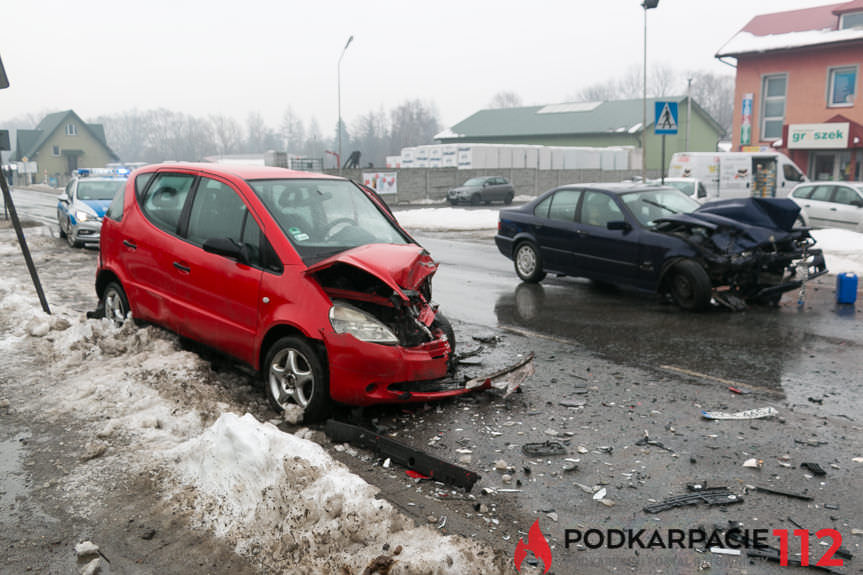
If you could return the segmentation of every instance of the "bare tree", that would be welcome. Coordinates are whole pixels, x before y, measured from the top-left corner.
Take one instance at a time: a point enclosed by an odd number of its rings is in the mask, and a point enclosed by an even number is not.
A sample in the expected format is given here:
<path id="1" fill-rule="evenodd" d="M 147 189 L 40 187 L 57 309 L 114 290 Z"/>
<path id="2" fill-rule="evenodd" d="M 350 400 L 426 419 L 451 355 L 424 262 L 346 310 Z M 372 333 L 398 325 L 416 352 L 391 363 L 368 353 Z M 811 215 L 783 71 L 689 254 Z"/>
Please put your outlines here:
<path id="1" fill-rule="evenodd" d="M 437 111 L 433 104 L 428 104 L 416 99 L 407 101 L 390 112 L 391 124 L 390 153 L 400 153 L 401 148 L 417 145 L 431 143 L 436 135 L 440 130 L 440 124 Z"/>
<path id="2" fill-rule="evenodd" d="M 242 141 L 242 132 L 238 123 L 232 118 L 222 115 L 212 115 L 208 118 L 212 126 L 217 149 L 217 153 L 225 155 L 239 152 Z"/>
<path id="3" fill-rule="evenodd" d="M 313 117 L 309 123 L 308 132 L 303 148 L 304 148 L 304 154 L 309 157 L 323 157 L 327 147 L 333 147 L 323 140 L 322 134 L 317 119 Z"/>
<path id="4" fill-rule="evenodd" d="M 693 101 L 698 103 L 706 112 L 724 128 L 726 135 L 731 133 L 734 110 L 734 102 L 735 80 L 732 75 L 721 75 L 704 72 L 692 72 L 687 76 L 692 78 L 691 91 Z"/>
<path id="5" fill-rule="evenodd" d="M 351 144 L 352 148 L 361 151 L 363 164 L 384 165 L 388 149 L 389 131 L 387 116 L 382 107 L 376 112 L 372 111 L 360 117 L 353 127 L 354 139 Z"/>
<path id="6" fill-rule="evenodd" d="M 291 107 L 288 107 L 283 114 L 280 132 L 283 141 L 284 149 L 289 153 L 298 154 L 302 152 L 305 146 L 306 134 L 305 128 L 301 119 L 296 115 Z"/>
<path id="7" fill-rule="evenodd" d="M 500 91 L 493 96 L 488 105 L 488 107 L 494 109 L 519 107 L 523 105 L 521 97 L 516 93 L 512 91 Z"/>
<path id="8" fill-rule="evenodd" d="M 262 115 L 258 112 L 254 111 L 248 114 L 246 124 L 246 140 L 243 150 L 248 153 L 253 153 L 264 152 L 267 150 L 268 130 Z"/>

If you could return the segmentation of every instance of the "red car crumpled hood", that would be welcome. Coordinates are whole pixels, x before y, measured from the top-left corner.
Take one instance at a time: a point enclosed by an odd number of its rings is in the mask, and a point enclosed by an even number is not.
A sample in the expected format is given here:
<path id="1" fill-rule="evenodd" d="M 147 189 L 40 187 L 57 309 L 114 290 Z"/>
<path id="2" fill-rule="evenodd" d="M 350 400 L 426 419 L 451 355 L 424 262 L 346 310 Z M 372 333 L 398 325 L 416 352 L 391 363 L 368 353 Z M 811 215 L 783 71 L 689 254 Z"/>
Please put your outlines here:
<path id="1" fill-rule="evenodd" d="M 368 244 L 339 253 L 309 267 L 305 273 L 313 274 L 339 263 L 355 267 L 379 278 L 403 298 L 408 299 L 402 290 L 416 290 L 426 278 L 435 273 L 438 265 L 424 248 L 415 244 L 398 245 L 392 244 Z"/>

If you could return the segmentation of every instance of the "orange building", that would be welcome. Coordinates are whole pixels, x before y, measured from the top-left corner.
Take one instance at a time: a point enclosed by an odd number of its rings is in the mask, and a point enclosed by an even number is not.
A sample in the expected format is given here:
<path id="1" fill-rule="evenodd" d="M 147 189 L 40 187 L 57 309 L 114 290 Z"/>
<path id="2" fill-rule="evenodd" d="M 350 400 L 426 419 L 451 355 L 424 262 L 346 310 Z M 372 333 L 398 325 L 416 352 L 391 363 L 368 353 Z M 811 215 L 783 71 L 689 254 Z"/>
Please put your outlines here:
<path id="1" fill-rule="evenodd" d="M 863 110 L 861 72 L 863 64 L 863 0 L 853 1 L 756 16 L 717 52 L 716 58 L 736 66 L 735 113 L 733 124 L 733 149 L 740 151 L 778 150 L 784 152 L 814 180 L 863 180 Z"/>

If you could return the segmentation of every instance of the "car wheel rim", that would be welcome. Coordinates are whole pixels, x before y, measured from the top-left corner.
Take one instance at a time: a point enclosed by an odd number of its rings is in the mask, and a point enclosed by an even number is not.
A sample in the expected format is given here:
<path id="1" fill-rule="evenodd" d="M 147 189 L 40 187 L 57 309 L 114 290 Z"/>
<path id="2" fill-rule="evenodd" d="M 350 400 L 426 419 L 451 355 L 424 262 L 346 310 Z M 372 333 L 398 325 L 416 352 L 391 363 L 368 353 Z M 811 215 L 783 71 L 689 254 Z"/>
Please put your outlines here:
<path id="1" fill-rule="evenodd" d="M 536 265 L 536 257 L 534 251 L 530 248 L 525 247 L 519 250 L 517 258 L 519 270 L 525 275 L 528 276 L 534 272 Z"/>
<path id="2" fill-rule="evenodd" d="M 689 280 L 681 275 L 677 275 L 674 280 L 674 290 L 677 300 L 683 302 L 690 302 L 693 298 L 693 287 Z"/>
<path id="3" fill-rule="evenodd" d="M 115 290 L 109 290 L 105 296 L 105 307 L 106 317 L 120 326 L 125 320 L 127 311 L 120 295 Z"/>
<path id="4" fill-rule="evenodd" d="M 306 357 L 296 349 L 288 348 L 279 351 L 272 359 L 269 370 L 269 383 L 273 398 L 283 408 L 292 401 L 301 407 L 306 408 L 310 402 L 314 393 L 315 381 L 311 365 Z"/>

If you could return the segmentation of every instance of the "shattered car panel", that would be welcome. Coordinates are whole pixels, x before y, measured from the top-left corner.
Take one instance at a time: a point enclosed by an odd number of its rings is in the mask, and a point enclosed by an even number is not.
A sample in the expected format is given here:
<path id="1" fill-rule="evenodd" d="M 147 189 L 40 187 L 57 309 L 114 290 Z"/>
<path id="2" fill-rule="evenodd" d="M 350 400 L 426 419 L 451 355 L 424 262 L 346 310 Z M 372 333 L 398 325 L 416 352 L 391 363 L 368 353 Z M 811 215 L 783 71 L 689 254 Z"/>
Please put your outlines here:
<path id="1" fill-rule="evenodd" d="M 502 210 L 495 242 L 502 254 L 513 260 L 517 274 L 525 282 L 539 282 L 548 273 L 582 277 L 613 284 L 627 285 L 664 294 L 686 310 L 700 310 L 714 302 L 741 310 L 750 302 L 776 304 L 783 293 L 801 287 L 803 282 L 827 273 L 823 255 L 806 228 L 794 228 L 800 209 L 789 199 L 749 198 L 716 201 L 701 205 L 676 189 L 644 184 L 582 184 L 559 187 L 520 207 Z"/>
<path id="2" fill-rule="evenodd" d="M 656 231 L 680 238 L 695 250 L 697 257 L 701 259 L 715 289 L 721 288 L 720 293 L 725 301 L 730 296 L 744 301 L 759 298 L 773 298 L 787 291 L 799 288 L 804 281 L 827 273 L 822 251 L 813 247 L 815 242 L 806 228 L 793 228 L 800 210 L 791 200 L 767 198 L 741 198 L 711 202 L 688 214 L 671 215 L 657 220 Z M 798 273 L 798 265 L 805 267 L 805 273 Z"/>

